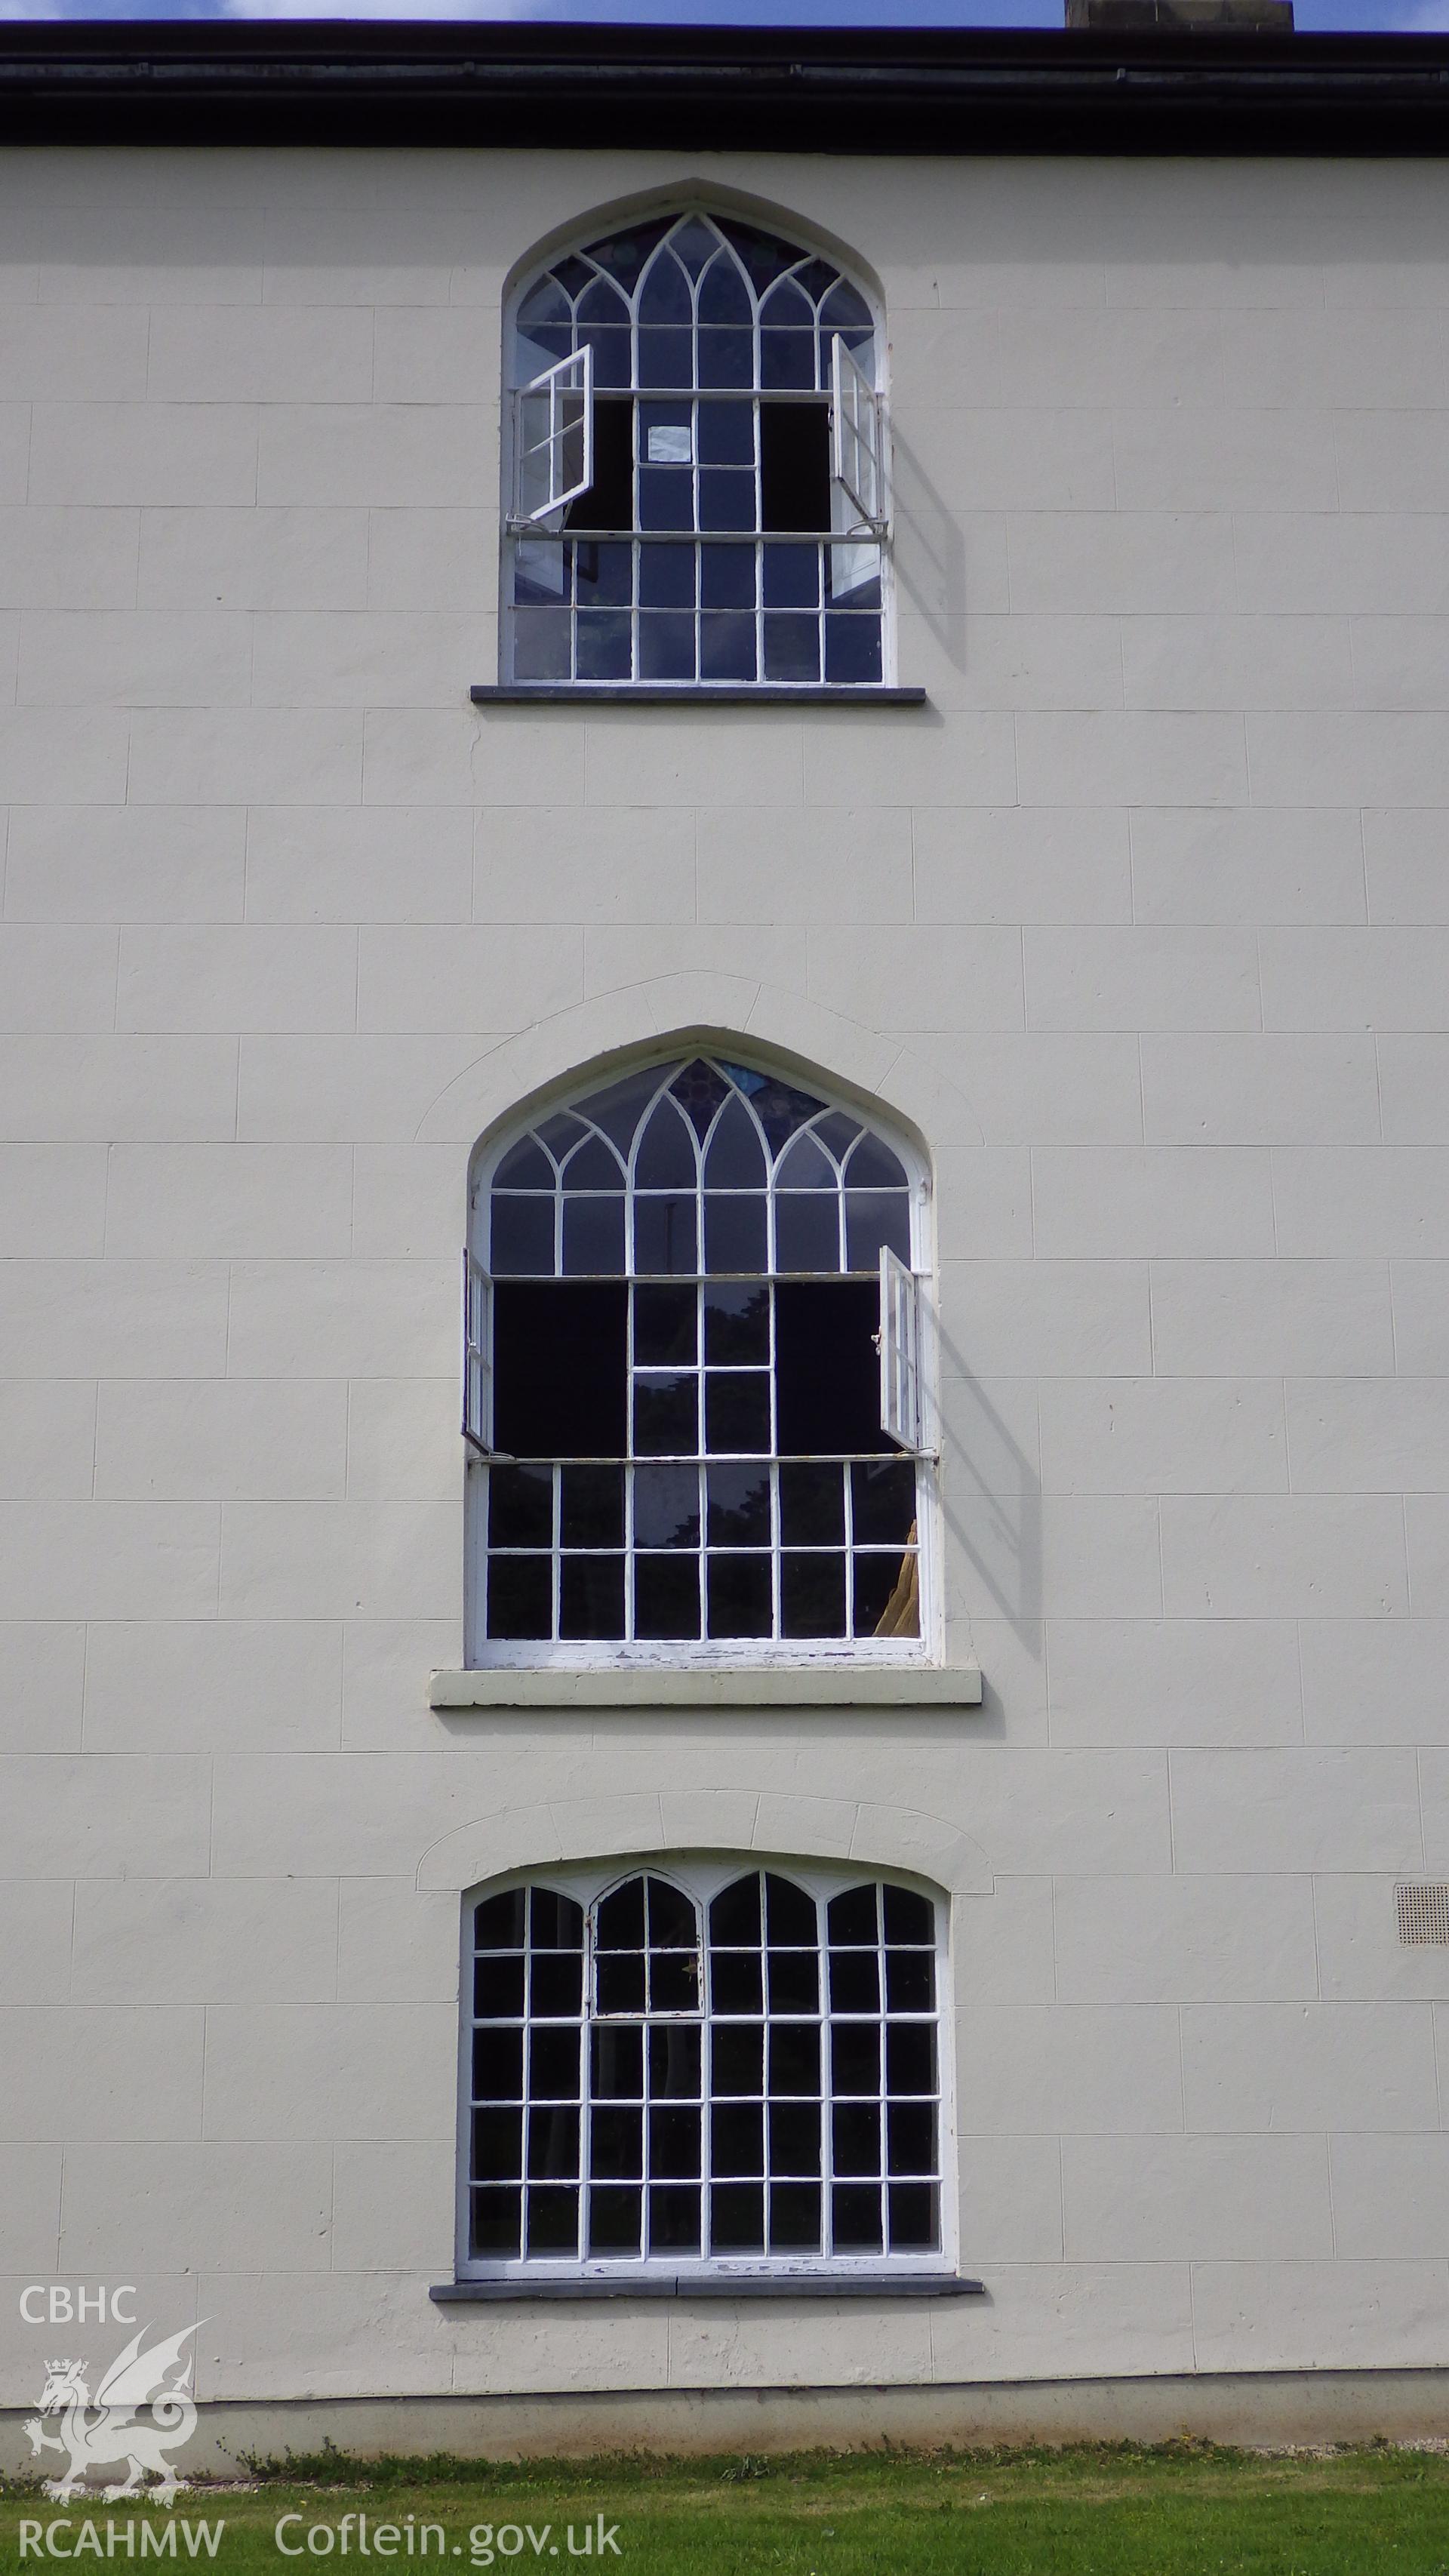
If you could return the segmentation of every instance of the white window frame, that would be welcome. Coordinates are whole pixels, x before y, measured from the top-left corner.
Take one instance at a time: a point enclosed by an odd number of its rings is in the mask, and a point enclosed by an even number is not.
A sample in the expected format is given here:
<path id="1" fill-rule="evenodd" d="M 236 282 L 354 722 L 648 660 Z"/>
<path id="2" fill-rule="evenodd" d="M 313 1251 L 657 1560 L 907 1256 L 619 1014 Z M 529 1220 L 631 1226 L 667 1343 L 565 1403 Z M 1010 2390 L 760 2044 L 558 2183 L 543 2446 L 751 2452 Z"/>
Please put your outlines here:
<path id="1" fill-rule="evenodd" d="M 800 1862 L 786 1856 L 749 1851 L 708 1858 L 695 1854 L 641 1853 L 584 1869 L 546 1864 L 523 1867 L 468 1890 L 462 1901 L 458 2077 L 456 2275 L 459 2280 L 505 2281 L 522 2285 L 572 2280 L 614 2283 L 738 2279 L 873 2279 L 887 2285 L 894 2275 L 955 2277 L 959 2266 L 959 2205 L 950 1897 L 940 1886 L 912 1872 L 863 1859 L 859 1864 Z M 708 1953 L 707 1905 L 723 1888 L 753 1872 L 781 1874 L 822 1903 L 861 1884 L 895 1884 L 924 1897 L 934 1907 L 940 2244 L 936 2249 L 897 2253 L 683 2255 L 671 2252 L 641 2258 L 545 2256 L 498 2260 L 475 2257 L 470 2251 L 470 2224 L 473 1995 L 473 1913 L 482 1901 L 520 1887 L 538 1887 L 573 1899 L 585 1911 L 584 1991 L 591 1994 L 592 1930 L 597 1904 L 614 1889 L 644 1872 L 662 1876 L 691 1896 L 700 1909 L 702 1947 Z M 832 2181 L 829 2141 L 831 2099 L 822 2070 L 822 2191 Z M 822 1938 L 821 2032 L 830 2020 Z M 709 2115 L 708 2040 L 701 2086 L 704 2118 Z M 646 2017 L 694 2020 L 694 2015 Z M 699 2016 L 708 2031 L 708 2008 Z"/>
<path id="2" fill-rule="evenodd" d="M 801 260 L 826 259 L 862 298 L 871 316 L 875 381 L 861 368 L 839 333 L 832 334 L 831 363 L 818 390 L 780 388 L 787 399 L 824 400 L 830 425 L 830 524 L 816 538 L 835 547 L 835 604 L 849 605 L 849 593 L 871 578 L 880 582 L 881 672 L 879 681 L 834 684 L 865 697 L 896 679 L 897 599 L 890 521 L 888 351 L 885 311 L 878 294 L 835 246 L 811 241 L 809 226 L 790 225 L 789 237 Z M 585 480 L 525 513 L 521 499 L 522 395 L 539 390 L 554 369 L 575 364 L 582 352 L 539 369 L 542 350 L 516 318 L 531 290 L 570 250 L 566 241 L 528 265 L 509 293 L 503 336 L 506 398 L 503 409 L 499 671 L 502 681 L 565 690 L 590 686 L 581 676 L 542 683 L 518 680 L 512 583 L 515 556 L 530 543 L 530 577 L 566 603 L 562 551 L 556 568 L 547 564 L 548 551 L 563 534 L 564 514 L 593 482 L 592 447 Z M 857 499 L 847 494 L 838 469 L 840 396 L 835 348 L 866 393 L 874 424 L 872 453 L 877 469 L 879 518 L 864 519 Z M 792 686 L 764 677 L 763 608 L 757 610 L 757 679 L 727 684 L 703 679 L 652 682 L 636 674 L 609 684 L 622 691 L 639 687 L 674 689 L 693 698 L 723 686 L 748 690 Z M 742 400 L 758 407 L 764 391 L 758 382 L 753 388 L 606 388 L 609 397 L 663 401 Z M 670 206 L 670 222 L 729 213 L 706 196 L 683 195 Z M 599 228 L 585 223 L 575 234 L 573 248 L 586 249 Z M 590 438 L 596 399 L 590 368 Z M 756 549 L 782 540 L 755 536 Z M 636 531 L 631 539 L 637 556 L 644 541 Z M 735 542 L 729 532 L 715 532 L 717 542 Z"/>
<path id="3" fill-rule="evenodd" d="M 833 479 L 856 517 L 856 525 L 884 544 L 889 524 L 889 479 L 886 417 L 883 398 L 873 385 L 838 332 L 832 342 L 830 407 Z"/>
<path id="4" fill-rule="evenodd" d="M 463 1439 L 474 1453 L 484 1458 L 491 1457 L 491 1279 L 466 1245 L 462 1255 L 461 1307 L 461 1425 Z"/>
<path id="5" fill-rule="evenodd" d="M 589 345 L 547 366 L 515 393 L 513 525 L 517 530 L 541 526 L 561 514 L 592 485 L 594 473 L 595 419 L 594 352 Z M 570 481 L 567 463 L 567 443 L 582 431 L 582 469 Z M 529 438 L 530 406 L 544 407 L 547 425 L 541 438 Z M 529 491 L 531 463 L 542 458 L 543 499 L 535 501 Z"/>
<path id="6" fill-rule="evenodd" d="M 626 1640 L 494 1640 L 483 1635 L 487 1580 L 486 1465 L 493 1456 L 491 1413 L 485 1425 L 484 1444 L 469 1444 L 465 1586 L 466 1665 L 471 1669 L 588 1671 L 603 1668 L 733 1669 L 935 1665 L 945 1657 L 938 1462 L 936 1445 L 938 1341 L 934 1318 L 933 1204 L 929 1176 L 912 1144 L 871 1108 L 841 1098 L 829 1084 L 819 1082 L 822 1100 L 867 1125 L 899 1156 L 910 1182 L 912 1272 L 916 1287 L 918 1394 L 922 1438 L 910 1453 L 917 1461 L 917 1565 L 919 1634 L 908 1638 Z M 492 1142 L 475 1166 L 469 1193 L 470 1239 L 486 1242 L 493 1175 L 515 1143 L 549 1115 L 588 1094 L 578 1081 L 535 1103 Z M 487 1299 L 488 1344 L 482 1358 L 491 1403 L 493 1297 Z M 619 1073 L 677 1060 L 678 1046 Z M 878 1338 L 884 1378 L 885 1306 L 882 1259 L 882 1307 Z M 883 1410 L 881 1427 L 894 1439 Z"/>

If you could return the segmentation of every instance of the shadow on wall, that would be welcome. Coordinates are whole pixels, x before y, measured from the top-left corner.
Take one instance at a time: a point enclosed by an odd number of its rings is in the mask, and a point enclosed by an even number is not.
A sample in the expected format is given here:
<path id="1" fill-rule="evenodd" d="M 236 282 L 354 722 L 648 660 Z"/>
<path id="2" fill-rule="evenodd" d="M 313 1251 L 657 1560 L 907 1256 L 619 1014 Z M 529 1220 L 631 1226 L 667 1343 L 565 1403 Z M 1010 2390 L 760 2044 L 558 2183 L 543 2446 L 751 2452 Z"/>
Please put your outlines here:
<path id="1" fill-rule="evenodd" d="M 900 588 L 955 668 L 966 668 L 964 615 L 966 580 L 966 551 L 963 531 L 907 441 L 892 429 L 892 511 L 896 575 Z"/>
<path id="2" fill-rule="evenodd" d="M 942 1518 L 951 1544 L 1033 1657 L 1039 1654 L 1037 1629 L 1042 1607 L 1042 1510 L 1040 1477 L 958 1350 L 942 1331 L 940 1342 L 942 1401 Z"/>

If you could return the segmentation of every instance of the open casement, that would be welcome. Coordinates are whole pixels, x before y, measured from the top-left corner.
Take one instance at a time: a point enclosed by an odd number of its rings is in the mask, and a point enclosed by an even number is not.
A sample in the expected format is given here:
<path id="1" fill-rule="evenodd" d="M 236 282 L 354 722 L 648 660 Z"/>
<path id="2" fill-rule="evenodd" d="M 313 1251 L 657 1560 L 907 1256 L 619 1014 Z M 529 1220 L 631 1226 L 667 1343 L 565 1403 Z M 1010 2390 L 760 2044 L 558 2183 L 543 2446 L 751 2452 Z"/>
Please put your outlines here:
<path id="1" fill-rule="evenodd" d="M 831 473 L 856 527 L 883 536 L 890 516 L 884 404 L 838 332 L 833 338 L 831 364 Z"/>
<path id="2" fill-rule="evenodd" d="M 881 1428 L 900 1449 L 915 1456 L 928 1449 L 923 1361 L 923 1305 L 918 1278 L 889 1247 L 882 1247 L 880 1255 L 880 1328 L 878 1338 L 881 1374 Z"/>
<path id="3" fill-rule="evenodd" d="M 594 395 L 592 346 L 587 345 L 546 368 L 516 394 L 514 521 L 520 527 L 542 527 L 590 488 L 594 478 Z"/>
<path id="4" fill-rule="evenodd" d="M 462 1432 L 465 1441 L 481 1456 L 491 1456 L 488 1393 L 489 1366 L 487 1352 L 488 1303 L 491 1281 L 468 1249 L 462 1255 L 462 1332 L 461 1336 Z"/>

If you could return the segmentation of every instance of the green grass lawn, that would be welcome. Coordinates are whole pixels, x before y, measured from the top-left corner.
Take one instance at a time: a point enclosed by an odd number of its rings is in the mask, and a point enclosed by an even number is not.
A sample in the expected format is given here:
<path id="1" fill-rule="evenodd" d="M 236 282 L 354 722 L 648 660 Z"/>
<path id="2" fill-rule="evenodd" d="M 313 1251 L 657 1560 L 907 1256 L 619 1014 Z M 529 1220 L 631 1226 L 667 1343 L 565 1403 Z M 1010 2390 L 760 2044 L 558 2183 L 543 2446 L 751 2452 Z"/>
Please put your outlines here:
<path id="1" fill-rule="evenodd" d="M 1152 2450 L 1114 2447 L 1052 2451 L 649 2462 L 620 2460 L 488 2466 L 441 2461 L 348 2464 L 336 2457 L 269 2465 L 245 2488 L 194 2489 L 178 2502 L 175 2542 L 160 2537 L 165 2511 L 99 2503 L 63 2509 L 13 2485 L 0 2492 L 0 2565 L 50 2566 L 22 2525 L 69 2523 L 59 2542 L 84 2567 L 119 2555 L 134 2566 L 144 2549 L 140 2528 L 127 2551 L 125 2526 L 143 2522 L 161 2541 L 166 2564 L 218 2564 L 234 2573 L 348 2567 L 348 2576 L 379 2576 L 391 2526 L 396 2566 L 454 2576 L 476 2567 L 599 2566 L 599 2526 L 614 2538 L 601 2563 L 655 2576 L 957 2576 L 1341 2576 L 1449 2576 L 1449 2457 L 1377 2447 L 1322 2456 L 1265 2456 L 1187 2444 Z M 75 2545 L 87 2516 L 96 2528 L 99 2552 Z"/>

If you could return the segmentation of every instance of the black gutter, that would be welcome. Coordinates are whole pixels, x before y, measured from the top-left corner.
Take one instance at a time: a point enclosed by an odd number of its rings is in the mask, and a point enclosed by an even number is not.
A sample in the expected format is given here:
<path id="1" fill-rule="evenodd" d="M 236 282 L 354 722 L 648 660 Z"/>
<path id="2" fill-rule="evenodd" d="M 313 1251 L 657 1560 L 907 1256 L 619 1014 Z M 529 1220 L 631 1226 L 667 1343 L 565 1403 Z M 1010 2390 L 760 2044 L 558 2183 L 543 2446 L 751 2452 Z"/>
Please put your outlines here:
<path id="1" fill-rule="evenodd" d="M 0 142 L 15 144 L 325 145 L 784 151 L 862 154 L 1216 154 L 1437 155 L 1449 150 L 1449 38 L 1023 31 L 847 30 L 237 20 L 21 23 L 0 25 Z"/>

